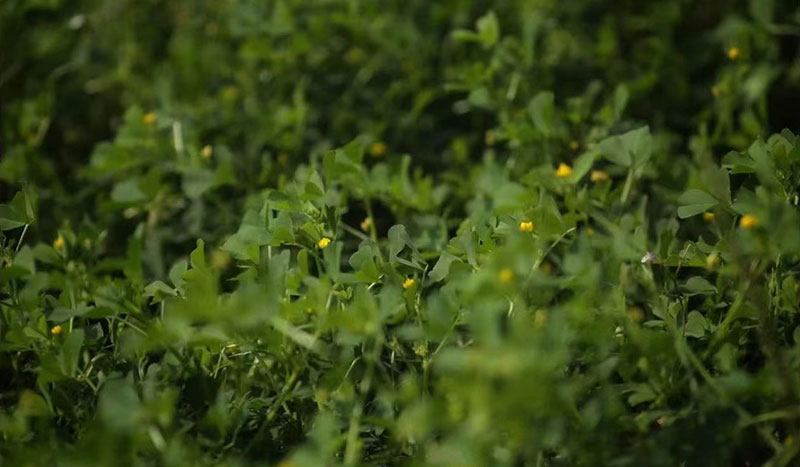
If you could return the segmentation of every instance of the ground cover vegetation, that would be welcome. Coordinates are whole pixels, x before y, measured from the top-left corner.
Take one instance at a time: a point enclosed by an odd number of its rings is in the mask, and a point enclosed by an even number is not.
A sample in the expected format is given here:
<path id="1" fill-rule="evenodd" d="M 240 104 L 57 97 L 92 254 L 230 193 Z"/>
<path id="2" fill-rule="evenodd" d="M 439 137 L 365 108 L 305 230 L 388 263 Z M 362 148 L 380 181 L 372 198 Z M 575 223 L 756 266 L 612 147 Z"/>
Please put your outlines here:
<path id="1" fill-rule="evenodd" d="M 800 113 L 800 5 L 790 0 L 446 0 L 434 1 L 362 0 L 3 0 L 0 14 L 0 465 L 229 465 L 787 466 L 800 464 Z"/>

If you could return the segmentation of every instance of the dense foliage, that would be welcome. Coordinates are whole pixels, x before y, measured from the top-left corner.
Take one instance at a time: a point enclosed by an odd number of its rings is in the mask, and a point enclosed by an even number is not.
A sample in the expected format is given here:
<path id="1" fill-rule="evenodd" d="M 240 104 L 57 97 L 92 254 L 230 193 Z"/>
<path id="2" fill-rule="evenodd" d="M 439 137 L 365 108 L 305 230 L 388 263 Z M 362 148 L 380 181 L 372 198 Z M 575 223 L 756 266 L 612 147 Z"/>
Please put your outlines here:
<path id="1" fill-rule="evenodd" d="M 404 0 L 3 0 L 0 4 L 0 181 L 0 465 L 457 465 L 616 466 L 799 465 L 800 457 L 800 136 L 800 6 L 791 0 Z"/>

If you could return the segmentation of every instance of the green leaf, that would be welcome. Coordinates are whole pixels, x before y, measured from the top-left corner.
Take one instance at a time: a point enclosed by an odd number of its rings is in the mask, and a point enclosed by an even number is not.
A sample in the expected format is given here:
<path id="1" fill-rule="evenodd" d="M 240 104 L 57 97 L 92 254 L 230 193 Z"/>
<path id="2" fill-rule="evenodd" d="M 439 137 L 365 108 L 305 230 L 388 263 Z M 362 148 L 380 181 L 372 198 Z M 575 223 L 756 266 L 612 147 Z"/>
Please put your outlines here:
<path id="1" fill-rule="evenodd" d="M 270 243 L 272 236 L 267 229 L 264 216 L 258 211 L 251 209 L 246 212 L 237 233 L 229 237 L 220 248 L 224 251 L 231 253 L 235 258 L 257 262 L 258 260 L 259 247 Z"/>
<path id="2" fill-rule="evenodd" d="M 376 254 L 372 247 L 366 243 L 362 243 L 357 251 L 349 258 L 349 263 L 356 272 L 356 276 L 359 281 L 367 283 L 374 283 L 379 281 L 380 277 L 380 273 L 375 261 Z"/>
<path id="3" fill-rule="evenodd" d="M 686 336 L 690 337 L 699 338 L 703 337 L 707 328 L 707 325 L 705 317 L 697 311 L 693 311 L 689 313 L 684 330 Z"/>
<path id="4" fill-rule="evenodd" d="M 528 112 L 536 128 L 546 136 L 551 136 L 557 131 L 560 122 L 556 120 L 555 98 L 553 93 L 549 91 L 544 91 L 537 94 L 528 104 Z"/>
<path id="5" fill-rule="evenodd" d="M 25 192 L 21 191 L 16 193 L 10 204 L 0 204 L 0 230 L 4 231 L 18 228 L 27 225 L 32 224 L 35 220 L 33 201 Z"/>
<path id="6" fill-rule="evenodd" d="M 493 46 L 499 40 L 500 34 L 500 30 L 497 17 L 493 11 L 489 11 L 476 21 L 476 28 L 481 42 L 487 47 Z"/>
<path id="7" fill-rule="evenodd" d="M 142 414 L 141 403 L 133 385 L 128 380 L 109 380 L 104 383 L 98 399 L 98 411 L 99 419 L 106 428 L 114 432 L 127 433 L 132 432 L 140 426 Z"/>
<path id="8" fill-rule="evenodd" d="M 623 134 L 609 137 L 601 141 L 596 148 L 599 153 L 608 160 L 618 165 L 626 167 L 640 167 L 651 158 L 653 146 L 652 138 L 648 125 Z"/>
<path id="9" fill-rule="evenodd" d="M 723 168 L 712 168 L 704 171 L 702 175 L 708 189 L 712 196 L 729 207 L 732 203 L 731 196 L 729 175 L 727 170 Z"/>
<path id="10" fill-rule="evenodd" d="M 461 262 L 461 260 L 456 256 L 446 252 L 443 252 L 440 256 L 437 262 L 429 274 L 429 276 L 433 282 L 438 282 L 445 279 L 449 273 L 450 267 L 453 262 Z"/>
<path id="11" fill-rule="evenodd" d="M 143 296 L 146 297 L 151 297 L 153 303 L 159 303 L 168 297 L 177 295 L 177 291 L 163 282 L 161 281 L 155 281 L 145 286 Z"/>
<path id="12" fill-rule="evenodd" d="M 188 270 L 188 263 L 185 259 L 178 261 L 173 265 L 168 274 L 170 281 L 173 285 L 175 289 L 181 292 L 183 291 L 185 284 L 183 278 L 184 273 Z"/>
<path id="13" fill-rule="evenodd" d="M 120 203 L 133 203 L 145 201 L 147 197 L 144 192 L 140 189 L 139 184 L 137 179 L 133 179 L 129 180 L 126 180 L 116 184 L 113 188 L 111 194 L 111 200 Z"/>
<path id="14" fill-rule="evenodd" d="M 681 205 L 678 207 L 678 216 L 681 218 L 686 218 L 694 216 L 707 211 L 716 206 L 719 202 L 716 198 L 704 191 L 695 189 L 689 189 L 678 200 Z"/>
<path id="15" fill-rule="evenodd" d="M 708 294 L 714 293 L 718 290 L 712 284 L 705 279 L 699 276 L 694 276 L 687 280 L 683 288 L 688 292 L 687 295 Z"/>
<path id="16" fill-rule="evenodd" d="M 61 369 L 66 376 L 71 377 L 76 373 L 81 350 L 84 340 L 84 333 L 83 329 L 74 329 L 66 335 L 60 356 Z"/>

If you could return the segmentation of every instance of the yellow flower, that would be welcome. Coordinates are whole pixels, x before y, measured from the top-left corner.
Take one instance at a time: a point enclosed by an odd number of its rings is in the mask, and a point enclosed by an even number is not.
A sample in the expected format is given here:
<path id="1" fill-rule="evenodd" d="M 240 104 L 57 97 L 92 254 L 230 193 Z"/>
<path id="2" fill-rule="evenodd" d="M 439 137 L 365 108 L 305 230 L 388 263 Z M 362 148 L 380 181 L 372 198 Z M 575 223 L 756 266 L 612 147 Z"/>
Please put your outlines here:
<path id="1" fill-rule="evenodd" d="M 146 114 L 142 117 L 143 124 L 144 123 L 148 125 L 152 125 L 156 120 L 156 115 L 152 112 L 150 112 Z"/>
<path id="2" fill-rule="evenodd" d="M 736 47 L 730 47 L 727 52 L 727 55 L 730 60 L 736 60 L 739 58 L 740 54 L 740 49 Z"/>
<path id="3" fill-rule="evenodd" d="M 348 63 L 353 64 L 360 62 L 366 56 L 363 50 L 357 47 L 353 47 L 348 50 L 345 54 L 345 59 Z"/>
<path id="4" fill-rule="evenodd" d="M 510 269 L 506 268 L 505 268 L 500 271 L 499 276 L 500 281 L 504 283 L 510 283 L 513 278 L 513 273 Z"/>
<path id="5" fill-rule="evenodd" d="M 570 149 L 573 151 L 574 151 L 578 150 L 580 146 L 578 141 L 574 140 L 572 140 L 569 145 Z"/>
<path id="6" fill-rule="evenodd" d="M 748 230 L 754 227 L 758 224 L 758 220 L 756 216 L 748 214 L 742 216 L 739 224 L 742 229 Z"/>
<path id="7" fill-rule="evenodd" d="M 532 232 L 534 228 L 534 225 L 532 221 L 528 221 L 526 222 L 524 221 L 519 223 L 519 230 L 522 232 Z"/>
<path id="8" fill-rule="evenodd" d="M 493 146 L 495 142 L 495 135 L 493 131 L 488 129 L 485 133 L 485 142 L 486 146 Z"/>
<path id="9" fill-rule="evenodd" d="M 593 170 L 590 175 L 590 180 L 595 183 L 601 183 L 609 180 L 609 175 L 605 172 L 601 170 Z"/>
<path id="10" fill-rule="evenodd" d="M 331 243 L 331 239 L 327 238 L 328 237 L 324 237 L 319 240 L 318 244 L 317 244 L 320 249 L 324 249 L 325 248 Z"/>
<path id="11" fill-rule="evenodd" d="M 231 261 L 231 257 L 227 252 L 220 250 L 214 250 L 211 254 L 210 261 L 211 265 L 215 268 L 221 270 L 226 269 L 229 265 Z"/>
<path id="12" fill-rule="evenodd" d="M 570 176 L 572 174 L 573 170 L 570 166 L 564 163 L 560 163 L 555 173 L 557 177 L 561 178 L 565 178 Z"/>
<path id="13" fill-rule="evenodd" d="M 706 257 L 706 265 L 707 269 L 715 269 L 719 266 L 720 260 L 719 255 L 715 253 L 712 253 Z"/>
<path id="14" fill-rule="evenodd" d="M 361 222 L 360 226 L 363 231 L 367 231 L 373 226 L 373 222 L 371 218 L 367 217 Z"/>
<path id="15" fill-rule="evenodd" d="M 202 148 L 201 153 L 202 157 L 206 158 L 204 159 L 209 159 L 212 155 L 213 154 L 213 150 L 212 146 L 208 145 L 207 145 Z"/>
<path id="16" fill-rule="evenodd" d="M 638 323 L 642 322 L 645 316 L 642 310 L 638 307 L 632 307 L 627 310 L 628 317 L 634 322 Z"/>
<path id="17" fill-rule="evenodd" d="M 721 95 L 722 94 L 722 90 L 719 85 L 715 85 L 711 87 L 711 92 L 714 97 L 717 97 Z"/>
<path id="18" fill-rule="evenodd" d="M 374 157 L 380 157 L 384 155 L 387 151 L 387 146 L 385 143 L 378 141 L 380 142 L 374 142 L 370 147 L 370 154 Z"/>
<path id="19" fill-rule="evenodd" d="M 57 250 L 59 251 L 63 250 L 65 242 L 62 236 L 60 234 L 55 240 L 53 243 L 53 247 Z"/>
<path id="20" fill-rule="evenodd" d="M 703 218 L 706 222 L 710 223 L 714 222 L 715 218 L 715 214 L 711 212 L 706 212 L 704 213 L 703 214 Z"/>
<path id="21" fill-rule="evenodd" d="M 415 284 L 415 280 L 412 278 L 407 278 L 403 283 L 403 287 L 404 289 L 408 289 L 414 286 Z"/>
<path id="22" fill-rule="evenodd" d="M 233 102 L 238 98 L 239 92 L 237 88 L 233 86 L 228 86 L 223 89 L 222 94 L 222 99 L 228 102 Z"/>
<path id="23" fill-rule="evenodd" d="M 51 334 L 53 335 L 57 335 L 61 334 L 63 330 L 62 326 L 58 325 L 56 325 L 51 328 Z"/>

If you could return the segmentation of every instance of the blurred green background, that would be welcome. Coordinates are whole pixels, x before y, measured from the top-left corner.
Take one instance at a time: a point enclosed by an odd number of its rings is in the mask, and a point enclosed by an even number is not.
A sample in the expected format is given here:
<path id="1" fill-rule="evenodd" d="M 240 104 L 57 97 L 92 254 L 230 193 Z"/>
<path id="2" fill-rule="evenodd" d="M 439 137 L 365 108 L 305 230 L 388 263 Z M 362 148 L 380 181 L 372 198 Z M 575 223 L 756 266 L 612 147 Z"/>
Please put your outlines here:
<path id="1" fill-rule="evenodd" d="M 3 0 L 0 14 L 0 465 L 615 465 L 796 465 L 800 451 L 799 196 L 800 164 L 800 5 L 791 0 L 117 0 Z"/>

